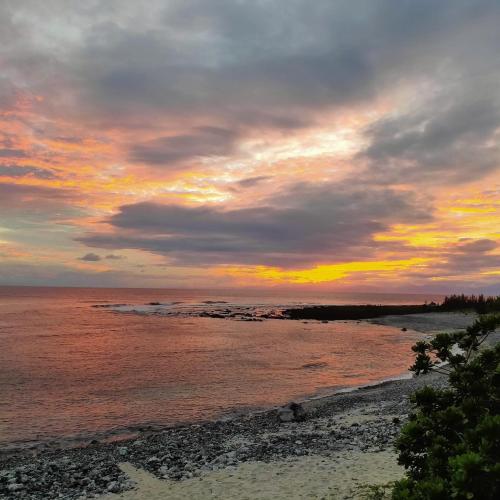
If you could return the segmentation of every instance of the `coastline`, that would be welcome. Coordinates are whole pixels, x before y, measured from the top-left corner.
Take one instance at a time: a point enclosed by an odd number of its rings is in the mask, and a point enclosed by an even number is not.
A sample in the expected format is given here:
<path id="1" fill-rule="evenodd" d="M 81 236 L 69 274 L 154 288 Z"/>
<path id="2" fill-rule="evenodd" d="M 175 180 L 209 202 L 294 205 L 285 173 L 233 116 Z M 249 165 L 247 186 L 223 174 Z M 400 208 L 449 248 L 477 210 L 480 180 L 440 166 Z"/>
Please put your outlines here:
<path id="1" fill-rule="evenodd" d="M 416 389 L 424 385 L 442 386 L 446 380 L 436 372 L 424 377 L 388 381 L 326 396 L 311 397 L 302 403 L 307 413 L 305 422 L 278 423 L 275 408 L 222 420 L 173 427 L 160 431 L 145 433 L 133 440 L 111 443 L 96 443 L 85 448 L 41 451 L 34 455 L 16 455 L 0 458 L 0 498 L 82 498 L 100 495 L 104 498 L 142 499 L 183 498 L 362 498 L 367 485 L 385 483 L 402 475 L 392 443 L 409 411 L 408 397 Z M 405 318 L 410 328 L 429 333 L 441 330 L 439 318 L 431 317 Z M 453 312 L 458 328 L 462 328 L 464 317 Z M 382 318 L 385 322 L 404 320 L 402 316 Z M 448 326 L 452 318 L 443 316 Z M 467 321 L 472 322 L 475 317 L 468 315 Z"/>

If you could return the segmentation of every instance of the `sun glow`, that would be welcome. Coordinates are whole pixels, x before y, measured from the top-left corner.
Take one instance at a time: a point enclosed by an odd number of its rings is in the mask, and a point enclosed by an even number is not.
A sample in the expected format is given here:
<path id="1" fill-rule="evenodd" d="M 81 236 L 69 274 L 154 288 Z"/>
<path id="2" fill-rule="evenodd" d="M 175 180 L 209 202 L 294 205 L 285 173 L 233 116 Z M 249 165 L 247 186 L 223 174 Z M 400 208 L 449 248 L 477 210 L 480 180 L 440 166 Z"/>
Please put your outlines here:
<path id="1" fill-rule="evenodd" d="M 218 269 L 217 273 L 225 274 L 245 280 L 258 278 L 276 283 L 294 283 L 298 284 L 331 282 L 338 281 L 352 275 L 367 273 L 373 273 L 380 274 L 408 270 L 416 271 L 415 270 L 424 268 L 429 259 L 425 258 L 413 258 L 408 259 L 389 261 L 365 261 L 349 262 L 337 264 L 324 264 L 305 269 L 293 270 L 282 269 L 275 267 L 262 266 L 248 267 L 226 266 Z"/>

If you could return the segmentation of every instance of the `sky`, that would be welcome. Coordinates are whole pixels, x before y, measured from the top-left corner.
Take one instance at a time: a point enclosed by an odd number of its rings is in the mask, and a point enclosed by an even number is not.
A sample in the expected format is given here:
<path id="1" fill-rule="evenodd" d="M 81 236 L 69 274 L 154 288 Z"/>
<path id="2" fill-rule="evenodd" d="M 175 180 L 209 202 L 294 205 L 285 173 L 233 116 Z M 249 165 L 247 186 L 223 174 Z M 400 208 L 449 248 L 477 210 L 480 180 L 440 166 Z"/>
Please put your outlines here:
<path id="1" fill-rule="evenodd" d="M 500 292 L 500 2 L 496 0 L 147 0 L 58 1 L 2 0 L 0 8 L 0 285 L 175 287 L 295 287 L 337 291 L 434 292 Z"/>

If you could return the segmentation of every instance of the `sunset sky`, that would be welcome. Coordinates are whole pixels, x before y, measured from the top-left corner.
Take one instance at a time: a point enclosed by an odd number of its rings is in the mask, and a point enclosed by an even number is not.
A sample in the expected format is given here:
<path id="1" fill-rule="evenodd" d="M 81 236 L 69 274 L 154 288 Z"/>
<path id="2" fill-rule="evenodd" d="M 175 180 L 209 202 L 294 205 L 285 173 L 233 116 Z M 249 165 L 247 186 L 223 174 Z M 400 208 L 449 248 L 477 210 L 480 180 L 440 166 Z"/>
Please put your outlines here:
<path id="1" fill-rule="evenodd" d="M 343 291 L 469 291 L 500 292 L 500 6 L 499 0 L 224 0 L 100 1 L 2 0 L 0 8 L 0 284 L 39 285 L 173 287 L 294 286 Z"/>

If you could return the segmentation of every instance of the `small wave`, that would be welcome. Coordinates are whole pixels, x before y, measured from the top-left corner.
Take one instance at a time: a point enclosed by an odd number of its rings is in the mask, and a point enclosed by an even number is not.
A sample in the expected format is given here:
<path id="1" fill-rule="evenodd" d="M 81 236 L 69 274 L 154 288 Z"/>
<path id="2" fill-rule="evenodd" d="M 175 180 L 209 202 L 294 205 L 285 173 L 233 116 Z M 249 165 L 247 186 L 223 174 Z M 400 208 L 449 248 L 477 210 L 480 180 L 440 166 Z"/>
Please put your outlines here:
<path id="1" fill-rule="evenodd" d="M 328 363 L 324 362 L 310 362 L 312 363 L 307 363 L 301 366 L 301 369 L 319 369 L 326 368 L 328 365 Z"/>
<path id="2" fill-rule="evenodd" d="M 111 308 L 124 307 L 128 306 L 128 304 L 95 304 L 90 307 L 97 308 Z"/>

